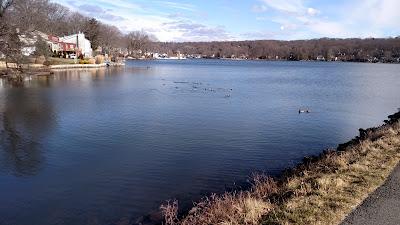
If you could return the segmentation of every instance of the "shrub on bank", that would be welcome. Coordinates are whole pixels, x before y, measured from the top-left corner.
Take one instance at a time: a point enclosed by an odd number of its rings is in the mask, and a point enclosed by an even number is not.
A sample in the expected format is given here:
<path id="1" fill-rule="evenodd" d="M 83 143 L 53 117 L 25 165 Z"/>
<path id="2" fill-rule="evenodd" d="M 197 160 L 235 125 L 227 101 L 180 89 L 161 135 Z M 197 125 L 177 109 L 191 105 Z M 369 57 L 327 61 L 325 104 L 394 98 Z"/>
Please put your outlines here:
<path id="1" fill-rule="evenodd" d="M 36 62 L 36 58 L 32 57 L 28 57 L 27 60 L 28 63 L 31 64 L 37 63 Z"/>
<path id="2" fill-rule="evenodd" d="M 91 58 L 88 60 L 89 64 L 96 64 L 96 60 L 93 58 Z"/>
<path id="3" fill-rule="evenodd" d="M 79 60 L 79 64 L 96 64 L 96 60 L 92 58 L 88 59 L 90 58 L 84 58 L 86 59 L 81 59 Z"/>
<path id="4" fill-rule="evenodd" d="M 186 217 L 181 220 L 178 219 L 178 201 L 169 202 L 161 207 L 164 217 L 164 221 L 166 225 L 200 225 L 209 224 L 246 225 L 258 225 L 261 217 L 272 210 L 272 204 L 252 195 L 251 191 L 250 192 L 226 193 L 220 196 L 216 195 L 213 195 L 196 204 Z"/>
<path id="5" fill-rule="evenodd" d="M 56 65 L 71 64 L 75 64 L 75 60 L 73 59 L 69 59 L 54 57 L 49 57 L 44 63 L 44 65 L 48 65 L 46 66 L 52 65 Z"/>
<path id="6" fill-rule="evenodd" d="M 79 62 L 79 64 L 90 64 L 89 60 L 87 59 L 80 59 Z"/>
<path id="7" fill-rule="evenodd" d="M 99 55 L 95 56 L 95 63 L 97 64 L 101 64 L 105 62 L 105 57 L 102 55 Z"/>
<path id="8" fill-rule="evenodd" d="M 43 64 L 46 60 L 46 59 L 43 55 L 38 57 L 37 57 L 35 61 L 36 64 Z"/>

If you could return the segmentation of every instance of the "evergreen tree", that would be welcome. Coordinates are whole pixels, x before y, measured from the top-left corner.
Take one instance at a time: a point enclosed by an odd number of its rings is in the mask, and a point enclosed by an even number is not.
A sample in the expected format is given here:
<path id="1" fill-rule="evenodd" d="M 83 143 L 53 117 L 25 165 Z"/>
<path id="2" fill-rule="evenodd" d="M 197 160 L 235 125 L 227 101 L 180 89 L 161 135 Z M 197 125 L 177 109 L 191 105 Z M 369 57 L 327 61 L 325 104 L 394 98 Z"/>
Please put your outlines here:
<path id="1" fill-rule="evenodd" d="M 100 35 L 100 25 L 98 21 L 94 18 L 92 18 L 87 22 L 86 26 L 86 30 L 84 32 L 87 39 L 91 42 L 92 48 L 94 50 L 95 50 L 99 47 L 100 43 L 99 37 Z"/>

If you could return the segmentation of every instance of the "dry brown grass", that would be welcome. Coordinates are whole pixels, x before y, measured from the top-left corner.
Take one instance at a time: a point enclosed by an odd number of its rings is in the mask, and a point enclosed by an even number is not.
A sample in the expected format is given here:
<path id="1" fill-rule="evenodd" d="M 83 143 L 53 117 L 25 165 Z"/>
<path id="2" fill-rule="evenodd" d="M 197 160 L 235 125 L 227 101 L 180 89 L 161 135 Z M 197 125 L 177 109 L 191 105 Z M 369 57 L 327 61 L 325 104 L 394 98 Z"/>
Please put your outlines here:
<path id="1" fill-rule="evenodd" d="M 317 161 L 302 166 L 284 182 L 281 184 L 281 196 L 290 196 L 283 199 L 282 203 L 277 205 L 273 212 L 267 215 L 264 219 L 263 224 L 338 224 L 372 192 L 381 185 L 400 161 L 400 126 L 398 122 L 397 123 L 384 126 L 367 135 L 364 140 L 359 140 L 358 144 L 347 147 L 344 151 L 339 152 L 333 151 L 325 154 Z"/>
<path id="2" fill-rule="evenodd" d="M 176 207 L 170 202 L 166 205 L 161 206 L 162 211 L 164 216 L 166 225 L 203 225 L 207 224 L 230 225 L 254 225 L 258 224 L 262 216 L 266 214 L 272 209 L 272 205 L 265 200 L 252 196 L 250 192 L 241 192 L 237 193 L 226 193 L 222 195 L 213 195 L 196 204 L 190 211 L 187 216 L 181 220 L 177 220 L 177 210 L 170 210 Z"/>
<path id="3" fill-rule="evenodd" d="M 166 201 L 168 202 L 160 207 L 164 217 L 164 221 L 166 225 L 174 225 L 179 223 L 178 216 L 178 201 L 174 200 L 176 201 Z"/>
<path id="4" fill-rule="evenodd" d="M 253 175 L 254 184 L 249 191 L 226 193 L 222 195 L 213 195 L 196 204 L 185 217 L 179 220 L 177 216 L 177 201 L 161 207 L 165 218 L 165 225 L 240 225 L 273 224 L 292 224 L 317 225 L 338 224 L 373 191 L 381 185 L 400 161 L 400 112 L 380 127 L 366 130 L 360 130 L 360 136 L 346 144 L 340 146 L 340 150 L 332 150 L 324 152 L 321 156 L 310 158 L 285 175 L 278 182 L 264 175 Z"/>

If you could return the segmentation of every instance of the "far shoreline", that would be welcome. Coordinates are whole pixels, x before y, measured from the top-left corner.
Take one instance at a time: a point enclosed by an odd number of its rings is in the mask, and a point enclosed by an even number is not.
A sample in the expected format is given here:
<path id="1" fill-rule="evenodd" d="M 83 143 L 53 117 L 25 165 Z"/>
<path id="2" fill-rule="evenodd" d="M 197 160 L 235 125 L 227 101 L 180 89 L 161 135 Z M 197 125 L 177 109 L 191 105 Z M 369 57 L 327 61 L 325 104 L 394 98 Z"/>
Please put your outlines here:
<path id="1" fill-rule="evenodd" d="M 22 64 L 23 72 L 21 73 L 22 75 L 39 76 L 45 76 L 52 75 L 55 71 L 66 70 L 94 69 L 96 69 L 111 67 L 122 67 L 126 66 L 126 62 L 112 62 L 108 64 L 104 63 L 98 64 L 64 64 L 50 65 L 48 66 L 40 64 Z M 221 60 L 221 61 L 244 62 L 297 62 L 322 63 L 340 63 L 347 64 L 345 63 L 368 64 L 376 64 L 395 65 L 399 65 L 400 62 L 374 62 L 352 61 L 332 61 L 310 60 L 284 60 L 286 59 L 279 60 L 257 59 L 242 59 L 220 58 L 198 58 L 176 59 L 151 59 L 129 58 L 125 58 L 124 61 L 164 61 L 166 62 L 171 61 L 178 62 L 203 60 L 208 61 L 216 61 Z M 12 62 L 10 65 L 12 66 L 7 69 L 5 65 L 4 61 L 0 61 L 0 78 L 6 78 L 11 76 L 10 72 L 14 71 L 15 67 Z"/>
<path id="2" fill-rule="evenodd" d="M 176 59 L 168 59 L 160 58 L 152 59 L 154 58 L 149 59 L 131 58 L 126 58 L 127 61 L 179 61 L 194 60 L 192 61 L 201 60 L 214 60 L 235 61 L 249 61 L 270 62 L 310 62 L 331 63 L 352 63 L 373 64 L 400 64 L 400 62 L 378 62 L 358 61 L 344 61 L 340 60 L 336 61 L 332 61 L 312 60 L 290 60 L 282 59 L 278 60 L 262 59 L 241 59 L 221 58 L 196 58 Z"/>

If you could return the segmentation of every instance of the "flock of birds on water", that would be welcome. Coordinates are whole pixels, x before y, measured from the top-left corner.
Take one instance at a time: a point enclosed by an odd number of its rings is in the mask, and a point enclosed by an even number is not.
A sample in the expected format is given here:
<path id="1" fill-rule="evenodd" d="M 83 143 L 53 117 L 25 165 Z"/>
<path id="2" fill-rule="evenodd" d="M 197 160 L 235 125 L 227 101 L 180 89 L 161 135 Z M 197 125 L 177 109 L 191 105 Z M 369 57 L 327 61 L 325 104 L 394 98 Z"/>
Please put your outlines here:
<path id="1" fill-rule="evenodd" d="M 176 90 L 174 91 L 185 92 L 196 93 L 211 94 L 215 93 L 216 94 L 220 94 L 221 97 L 227 98 L 231 98 L 232 96 L 233 89 L 231 88 L 212 87 L 209 83 L 205 84 L 201 82 L 176 81 L 168 81 L 162 78 L 163 84 L 161 84 L 165 87 L 166 86 L 172 86 Z"/>
<path id="2" fill-rule="evenodd" d="M 167 82 L 172 82 L 173 85 L 175 90 L 179 90 L 183 92 L 188 91 L 192 93 L 222 93 L 224 98 L 231 98 L 233 90 L 232 88 L 216 88 L 210 87 L 210 84 L 204 84 L 201 82 L 178 81 L 167 81 L 166 79 L 162 79 L 163 83 L 162 86 L 166 87 L 167 86 Z M 301 114 L 307 114 L 312 113 L 310 109 L 306 107 L 302 107 L 304 108 L 299 108 L 298 113 Z M 149 69 L 149 67 L 146 68 Z"/>
<path id="3" fill-rule="evenodd" d="M 182 92 L 189 91 L 192 93 L 196 93 L 200 92 L 205 93 L 222 93 L 225 99 L 226 98 L 231 98 L 233 90 L 232 88 L 214 88 L 210 87 L 210 84 L 203 84 L 202 82 L 198 82 L 178 81 L 172 81 L 175 90 L 178 90 Z M 307 114 L 312 113 L 310 109 L 306 107 L 302 107 L 304 108 L 299 108 L 298 113 L 301 114 Z M 162 78 L 163 84 L 163 86 L 167 86 L 167 80 L 163 79 Z"/>

